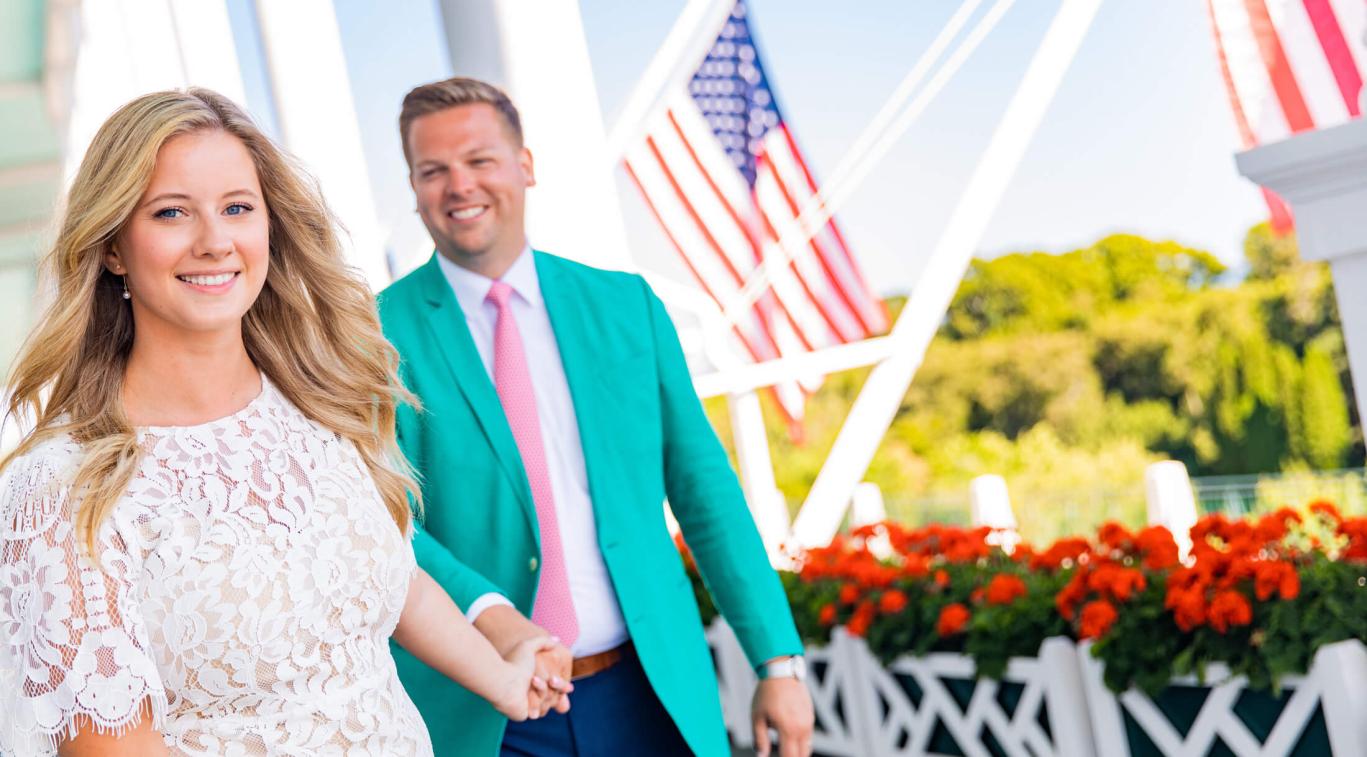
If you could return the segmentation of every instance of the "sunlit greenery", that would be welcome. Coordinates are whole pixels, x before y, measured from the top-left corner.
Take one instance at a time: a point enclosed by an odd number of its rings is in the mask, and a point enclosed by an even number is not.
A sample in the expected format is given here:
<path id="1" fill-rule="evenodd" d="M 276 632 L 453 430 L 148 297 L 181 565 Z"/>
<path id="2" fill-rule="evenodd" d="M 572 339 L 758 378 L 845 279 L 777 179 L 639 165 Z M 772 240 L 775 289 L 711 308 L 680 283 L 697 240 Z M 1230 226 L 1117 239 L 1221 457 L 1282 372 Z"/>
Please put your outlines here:
<path id="1" fill-rule="evenodd" d="M 1277 238 L 1264 224 L 1251 228 L 1245 241 L 1248 276 L 1232 281 L 1221 263 L 1207 252 L 1130 235 L 1113 235 L 1085 248 L 1061 254 L 1023 253 L 973 261 L 866 476 L 884 491 L 890 515 L 913 522 L 967 515 L 968 482 L 984 472 L 1005 476 L 1026 537 L 1042 541 L 1113 517 L 1136 523 L 1144 518 L 1142 475 L 1147 462 L 1181 459 L 1194 476 L 1328 469 L 1361 464 L 1363 456 L 1330 274 L 1324 264 L 1300 262 L 1293 238 Z M 792 439 L 766 401 L 778 485 L 795 508 L 805 498 L 868 369 L 831 376 L 810 402 L 802 440 Z M 708 411 L 725 439 L 730 440 L 724 402 L 711 401 Z"/>

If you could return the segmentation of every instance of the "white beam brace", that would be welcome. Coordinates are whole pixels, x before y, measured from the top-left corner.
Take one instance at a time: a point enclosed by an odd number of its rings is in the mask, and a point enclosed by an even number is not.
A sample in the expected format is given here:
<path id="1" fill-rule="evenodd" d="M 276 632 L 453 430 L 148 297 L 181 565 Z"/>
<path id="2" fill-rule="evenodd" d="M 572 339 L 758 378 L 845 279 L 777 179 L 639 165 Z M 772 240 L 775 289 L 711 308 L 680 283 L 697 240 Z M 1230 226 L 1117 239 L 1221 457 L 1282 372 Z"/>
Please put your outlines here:
<path id="1" fill-rule="evenodd" d="M 827 543 L 837 531 L 855 486 L 862 478 L 890 424 L 995 209 L 1096 14 L 1102 0 L 1064 0 L 954 210 L 938 244 L 891 332 L 891 356 L 872 371 L 840 432 L 830 454 L 794 524 L 794 540 L 803 547 Z"/>

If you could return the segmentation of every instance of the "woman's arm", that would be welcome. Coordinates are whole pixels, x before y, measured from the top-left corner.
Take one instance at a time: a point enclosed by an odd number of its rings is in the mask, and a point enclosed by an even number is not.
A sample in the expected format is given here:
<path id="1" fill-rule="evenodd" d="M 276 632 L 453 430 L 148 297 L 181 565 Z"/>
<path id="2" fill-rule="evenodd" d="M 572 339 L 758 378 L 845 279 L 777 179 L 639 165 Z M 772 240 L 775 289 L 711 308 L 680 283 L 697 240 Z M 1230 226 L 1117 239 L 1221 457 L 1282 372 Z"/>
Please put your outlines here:
<path id="1" fill-rule="evenodd" d="M 471 625 L 443 588 L 419 567 L 415 573 L 393 638 L 399 645 L 425 663 L 470 691 L 484 698 L 510 719 L 518 721 L 541 716 L 533 703 L 540 702 L 548 684 L 533 675 L 536 652 L 555 647 L 556 642 L 548 636 L 527 640 L 514 647 L 506 661 L 500 657 L 490 642 Z"/>
<path id="2" fill-rule="evenodd" d="M 99 733 L 87 718 L 80 716 L 76 717 L 77 735 L 60 743 L 58 747 L 59 757 L 165 757 L 168 753 L 162 738 L 153 726 L 150 702 L 144 701 L 138 723 L 119 734 Z"/>

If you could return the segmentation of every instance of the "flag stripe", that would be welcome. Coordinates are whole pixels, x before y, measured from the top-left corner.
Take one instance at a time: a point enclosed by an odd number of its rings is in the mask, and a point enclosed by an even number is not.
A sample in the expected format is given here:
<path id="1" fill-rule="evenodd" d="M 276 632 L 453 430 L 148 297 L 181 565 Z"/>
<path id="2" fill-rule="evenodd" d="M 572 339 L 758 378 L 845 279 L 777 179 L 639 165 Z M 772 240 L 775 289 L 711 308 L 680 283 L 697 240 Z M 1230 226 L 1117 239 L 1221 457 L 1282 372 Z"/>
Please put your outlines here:
<path id="1" fill-rule="evenodd" d="M 702 126 L 706 133 L 700 141 L 689 138 L 698 132 L 702 116 L 690 100 L 679 105 L 674 121 L 683 131 L 682 139 L 668 121 L 662 119 L 655 133 L 672 146 L 671 150 L 661 150 L 664 155 L 676 157 L 676 170 L 692 175 L 696 172 L 704 174 L 720 192 L 720 202 L 734 203 L 725 186 L 735 186 L 734 193 L 743 198 L 747 207 L 753 208 L 753 201 L 735 168 L 721 151 L 711 131 Z M 805 350 L 830 344 L 826 328 L 812 302 L 799 290 L 790 273 L 784 270 L 770 282 L 771 286 L 765 295 L 772 293 L 781 304 L 785 316 L 789 319 Z M 762 261 L 751 248 L 744 253 L 732 256 L 743 281 L 748 279 Z M 753 234 L 753 224 L 744 224 L 745 228 L 736 227 L 728 217 L 717 222 L 728 230 L 738 230 L 741 239 Z M 719 193 L 700 187 L 696 188 L 710 199 Z M 693 155 L 698 161 L 688 159 L 685 144 L 694 148 Z M 727 308 L 731 300 L 721 300 L 719 304 Z"/>
<path id="2" fill-rule="evenodd" d="M 647 137 L 646 145 L 653 156 L 663 176 L 673 191 L 673 196 L 677 198 L 678 204 L 685 212 L 702 238 L 724 265 L 728 273 L 732 276 L 734 285 L 739 289 L 743 284 L 744 280 L 732 264 L 732 261 L 717 241 L 712 232 L 700 217 L 690 197 L 683 192 L 668 163 L 660 152 L 653 137 Z M 777 355 L 778 349 L 768 329 L 761 329 L 765 347 L 771 348 L 772 354 Z"/>
<path id="3" fill-rule="evenodd" d="M 1219 66 L 1229 97 L 1236 124 L 1244 149 L 1250 149 L 1258 144 L 1258 139 L 1250 124 L 1240 99 L 1226 54 L 1225 37 L 1216 17 L 1214 3 L 1220 0 L 1207 0 L 1207 8 L 1210 16 Z M 1268 206 L 1272 225 L 1277 232 L 1286 232 L 1290 226 L 1290 216 L 1287 208 L 1278 196 L 1263 187 L 1261 191 Z"/>
<path id="4" fill-rule="evenodd" d="M 670 166 L 661 153 L 655 137 L 651 136 L 646 139 L 647 148 L 658 164 L 663 176 L 672 189 L 680 204 L 688 212 L 699 232 L 716 253 L 728 272 L 734 279 L 736 284 L 741 285 L 744 280 L 735 267 L 732 261 L 714 237 L 711 230 L 700 219 L 689 197 L 681 188 Z"/>
<path id="5" fill-rule="evenodd" d="M 1313 125 L 1342 122 L 1349 115 L 1334 79 L 1334 75 L 1305 6 L 1301 0 L 1263 0 L 1289 66 L 1289 71 L 1301 94 Z"/>
<path id="6" fill-rule="evenodd" d="M 857 307 L 865 313 L 861 320 L 866 326 L 866 333 L 871 334 L 880 332 L 886 329 L 888 324 L 888 316 L 885 302 L 874 293 L 863 276 L 833 215 L 827 219 L 825 227 L 832 235 L 843 259 L 844 264 L 841 268 L 845 276 L 851 279 L 851 287 L 861 295 L 856 300 Z M 782 130 L 789 147 L 790 154 L 802 173 L 813 196 L 819 194 L 818 186 L 801 153 L 791 132 L 785 126 Z"/>
<path id="7" fill-rule="evenodd" d="M 781 127 L 774 130 L 778 133 L 772 140 L 780 143 L 769 152 L 779 170 L 780 185 L 796 219 L 818 193 L 816 187 L 791 135 L 786 128 Z M 810 241 L 813 249 L 830 285 L 858 326 L 858 334 L 853 338 L 861 338 L 872 333 L 871 323 L 867 321 L 856 303 L 867 296 L 867 292 L 855 288 L 843 273 L 842 258 L 830 253 L 829 248 L 822 240 L 825 235 L 820 232 L 830 225 L 829 221 L 817 228 Z M 795 193 L 800 190 L 802 194 L 800 203 L 795 201 Z"/>
<path id="8" fill-rule="evenodd" d="M 780 241 L 793 225 L 793 219 L 784 201 L 777 177 L 765 156 L 761 156 L 757 166 L 757 177 L 755 187 L 755 197 L 769 242 L 766 246 L 766 260 L 781 260 L 780 268 L 791 272 L 807 298 L 814 304 L 830 335 L 837 340 L 845 342 L 845 337 L 828 303 L 813 291 L 810 280 L 813 271 L 803 269 L 810 268 L 810 258 L 805 243 L 785 255 Z"/>
<path id="9" fill-rule="evenodd" d="M 843 342 L 863 337 L 867 332 L 845 293 L 835 284 L 833 275 L 824 259 L 825 255 L 815 236 L 802 240 L 807 235 L 797 223 L 801 208 L 794 198 L 783 169 L 785 161 L 782 150 L 769 150 L 764 153 L 764 163 L 772 176 L 782 207 L 775 209 L 782 218 L 782 231 L 795 230 L 800 236 L 791 252 L 799 271 L 809 290 L 820 287 L 819 301 L 829 316 L 835 331 Z"/>
<path id="10" fill-rule="evenodd" d="M 628 167 L 656 217 L 667 232 L 676 248 L 708 294 L 716 300 L 735 297 L 739 290 L 738 284 L 706 244 L 677 197 L 668 188 L 659 165 L 645 151 L 643 142 L 640 152 L 633 151 L 628 160 Z M 758 359 L 767 359 L 774 356 L 774 351 L 767 348 L 767 341 L 756 337 L 757 326 L 746 313 L 738 322 L 746 337 L 748 349 Z"/>
<path id="11" fill-rule="evenodd" d="M 682 146 L 705 181 L 713 195 L 724 210 L 735 228 L 739 230 L 751 251 L 752 259 L 758 262 L 761 258 L 760 245 L 753 235 L 753 231 L 741 218 L 700 159 L 692 144 L 684 133 L 673 111 L 667 111 L 667 117 Z M 791 313 L 780 299 L 777 304 L 783 315 L 793 326 L 805 349 L 812 350 L 811 344 L 802 333 Z"/>
<path id="12" fill-rule="evenodd" d="M 1286 119 L 1273 95 L 1260 52 L 1255 41 L 1243 0 L 1208 0 L 1214 28 L 1222 51 L 1232 95 L 1237 100 L 1249 126 L 1251 138 L 1244 147 L 1280 139 L 1290 134 Z"/>
<path id="13" fill-rule="evenodd" d="M 667 237 L 705 291 L 715 300 L 716 295 L 708 281 L 694 264 L 691 257 L 680 242 L 670 230 L 670 224 L 666 223 L 658 207 L 651 199 L 651 193 L 647 190 L 632 164 L 629 160 L 624 162 L 629 177 L 633 180 L 649 208 Z M 735 323 L 732 328 L 736 336 L 754 360 L 760 360 L 760 353 L 742 331 L 740 323 Z"/>
<path id="14" fill-rule="evenodd" d="M 1253 34 L 1276 96 L 1280 104 L 1288 125 L 1293 133 L 1313 128 L 1314 124 L 1289 64 L 1278 33 L 1270 17 L 1264 0 L 1244 0 Z"/>
<path id="15" fill-rule="evenodd" d="M 1333 9 L 1328 0 L 1304 0 L 1304 7 L 1316 34 L 1346 108 L 1351 117 L 1361 116 L 1358 97 L 1363 85 L 1362 77 Z"/>
<path id="16" fill-rule="evenodd" d="M 1345 38 L 1349 42 L 1348 49 L 1359 73 L 1367 80 L 1367 51 L 1362 48 L 1364 34 L 1367 34 L 1367 3 L 1362 0 L 1330 0 L 1330 4 Z"/>

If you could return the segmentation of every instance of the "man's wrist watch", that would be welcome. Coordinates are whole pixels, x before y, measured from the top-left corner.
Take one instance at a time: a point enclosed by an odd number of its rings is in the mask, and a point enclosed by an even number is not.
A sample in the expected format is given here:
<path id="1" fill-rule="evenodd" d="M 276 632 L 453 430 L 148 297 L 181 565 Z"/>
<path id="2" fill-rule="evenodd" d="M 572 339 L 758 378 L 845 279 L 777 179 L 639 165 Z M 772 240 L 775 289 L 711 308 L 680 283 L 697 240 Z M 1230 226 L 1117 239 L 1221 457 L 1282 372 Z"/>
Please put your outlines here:
<path id="1" fill-rule="evenodd" d="M 778 678 L 791 678 L 805 682 L 807 674 L 807 665 L 804 657 L 796 655 L 770 661 L 760 666 L 757 672 L 760 680 L 766 680 Z"/>

